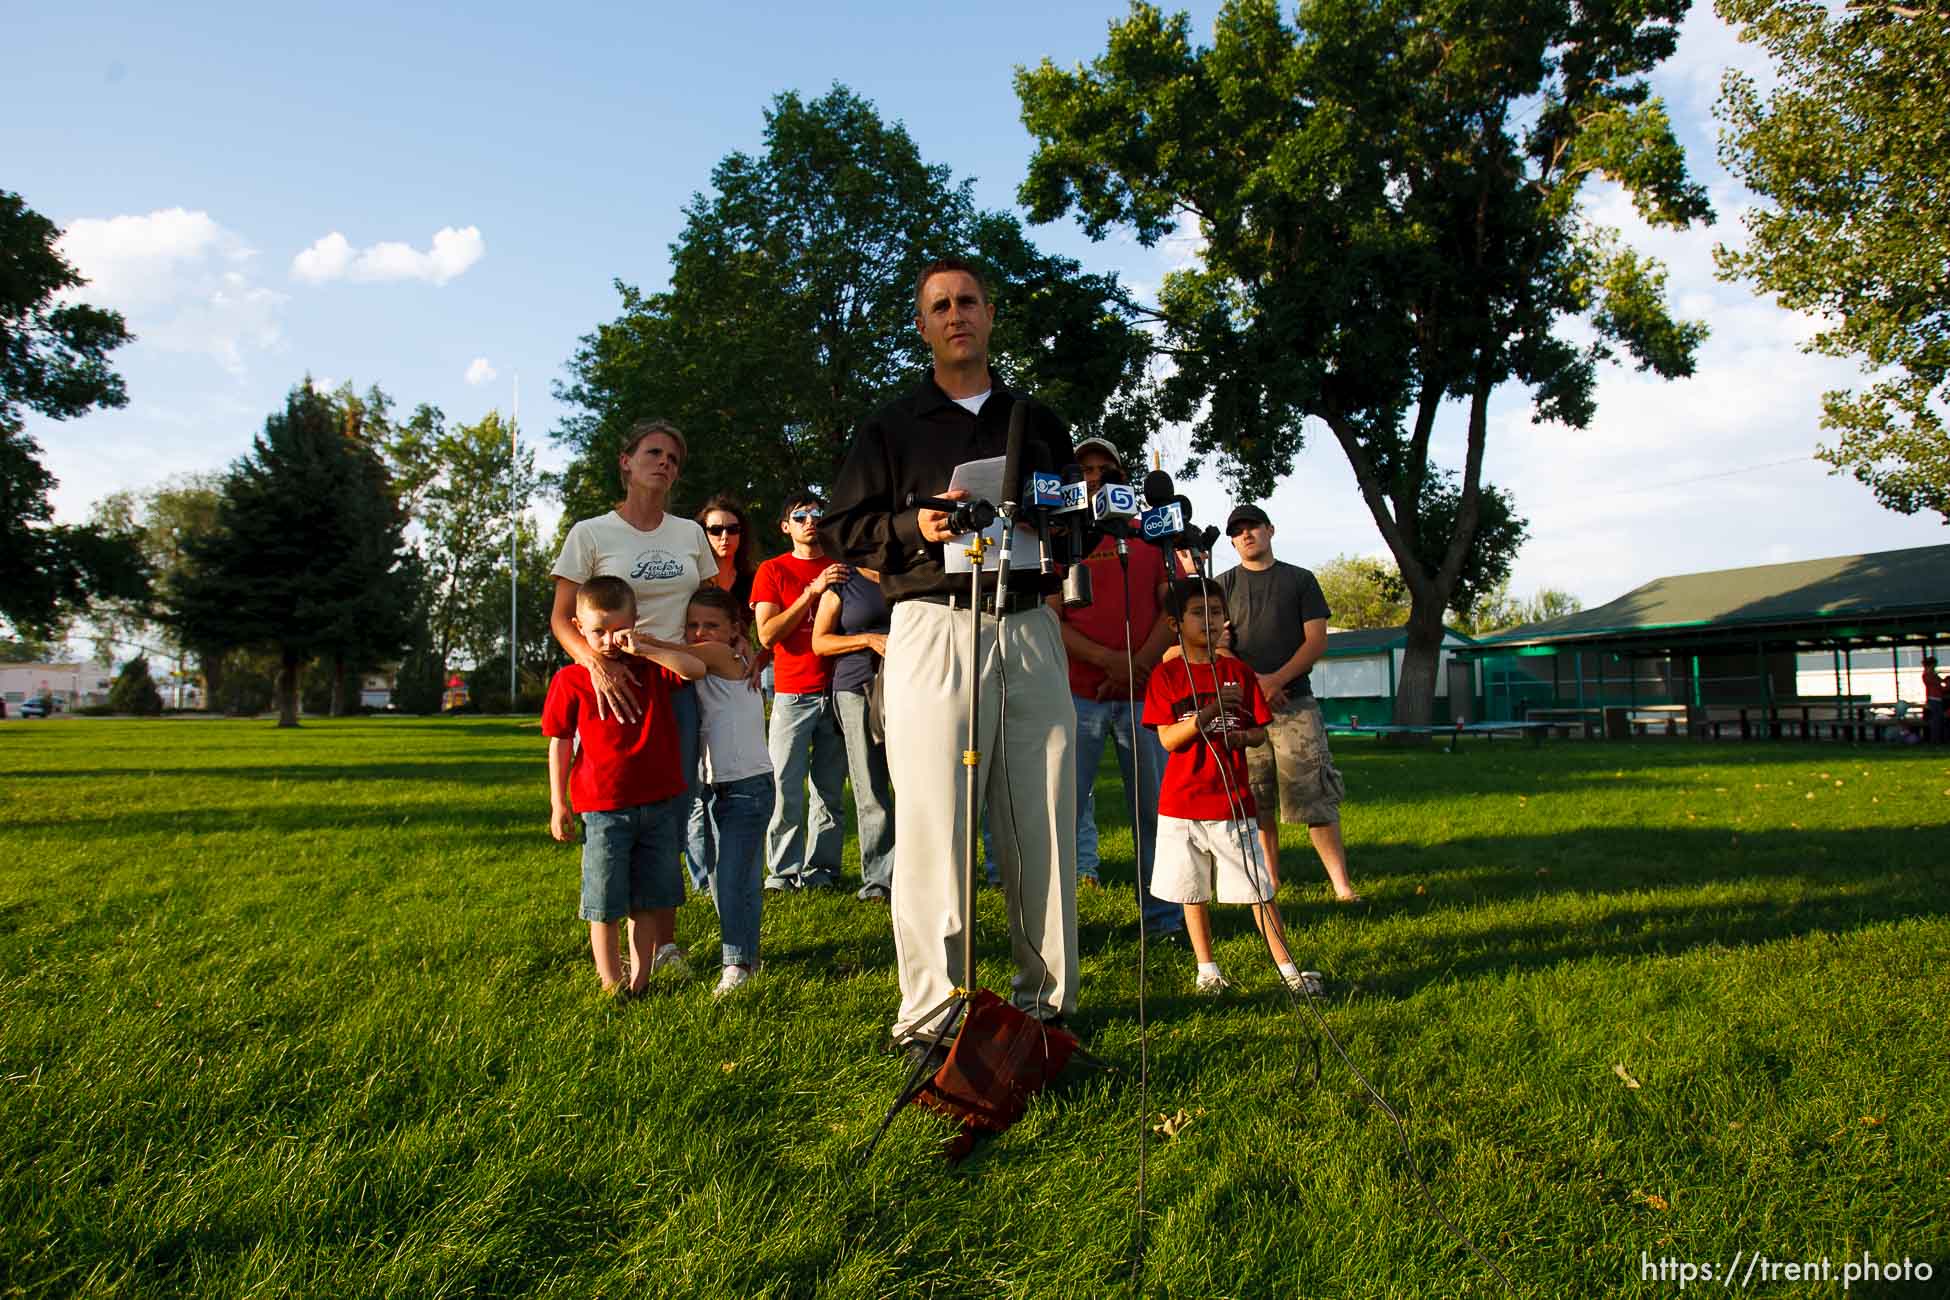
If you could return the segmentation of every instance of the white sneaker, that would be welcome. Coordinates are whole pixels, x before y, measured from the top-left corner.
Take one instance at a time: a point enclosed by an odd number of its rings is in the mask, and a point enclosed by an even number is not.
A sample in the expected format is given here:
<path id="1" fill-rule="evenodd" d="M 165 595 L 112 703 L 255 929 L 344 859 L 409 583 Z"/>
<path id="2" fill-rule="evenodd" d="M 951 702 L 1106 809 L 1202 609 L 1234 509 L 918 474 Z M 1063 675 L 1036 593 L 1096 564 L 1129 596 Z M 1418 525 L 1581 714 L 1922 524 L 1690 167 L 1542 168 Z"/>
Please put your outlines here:
<path id="1" fill-rule="evenodd" d="M 1195 992 L 1204 995 L 1217 995 L 1231 988 L 1230 982 L 1225 979 L 1221 973 L 1199 974 L 1196 981 Z"/>
<path id="2" fill-rule="evenodd" d="M 732 965 L 723 968 L 720 979 L 713 994 L 714 998 L 720 998 L 747 983 L 752 976 L 748 967 Z"/>
<path id="3" fill-rule="evenodd" d="M 691 972 L 682 952 L 674 943 L 666 943 L 656 952 L 651 964 L 651 975 L 667 970 L 681 977 L 688 977 Z"/>
<path id="4" fill-rule="evenodd" d="M 1283 977 L 1289 989 L 1317 998 L 1325 996 L 1326 990 L 1326 980 L 1321 972 L 1310 970 L 1303 970 L 1290 977 Z"/>

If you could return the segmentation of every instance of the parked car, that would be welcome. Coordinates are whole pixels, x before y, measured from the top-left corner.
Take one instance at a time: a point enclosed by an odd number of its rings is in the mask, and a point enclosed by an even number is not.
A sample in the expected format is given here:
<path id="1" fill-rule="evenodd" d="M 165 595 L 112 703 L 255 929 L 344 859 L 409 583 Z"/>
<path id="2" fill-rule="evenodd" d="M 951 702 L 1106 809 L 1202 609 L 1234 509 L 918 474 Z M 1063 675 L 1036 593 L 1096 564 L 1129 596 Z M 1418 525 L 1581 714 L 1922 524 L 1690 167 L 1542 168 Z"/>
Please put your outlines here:
<path id="1" fill-rule="evenodd" d="M 20 706 L 20 713 L 23 718 L 45 718 L 51 711 L 51 702 L 45 698 L 24 701 Z"/>

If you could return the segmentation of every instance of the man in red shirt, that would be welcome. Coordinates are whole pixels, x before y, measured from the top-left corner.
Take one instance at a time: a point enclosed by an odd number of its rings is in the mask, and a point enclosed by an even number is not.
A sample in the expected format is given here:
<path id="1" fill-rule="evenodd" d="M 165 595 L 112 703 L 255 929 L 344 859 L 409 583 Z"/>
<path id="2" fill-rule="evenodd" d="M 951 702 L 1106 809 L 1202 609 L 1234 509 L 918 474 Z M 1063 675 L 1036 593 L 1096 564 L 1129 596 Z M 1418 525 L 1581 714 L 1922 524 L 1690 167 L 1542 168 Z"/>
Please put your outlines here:
<path id="1" fill-rule="evenodd" d="M 1158 793 L 1166 755 L 1152 730 L 1134 724 L 1145 696 L 1146 680 L 1172 642 L 1172 631 L 1162 611 L 1167 575 L 1162 551 L 1148 544 L 1129 545 L 1127 560 L 1120 561 L 1115 540 L 1106 536 L 1082 563 L 1091 572 L 1092 605 L 1079 609 L 1059 608 L 1071 692 L 1077 716 L 1076 776 L 1077 834 L 1077 876 L 1080 887 L 1098 886 L 1099 860 L 1093 789 L 1106 739 L 1114 743 L 1127 803 L 1136 802 L 1133 823 L 1145 929 L 1155 938 L 1183 931 L 1182 910 L 1150 893 L 1155 844 Z M 1127 482 L 1116 448 L 1104 438 L 1090 437 L 1076 444 L 1077 461 L 1092 497 L 1104 482 Z"/>
<path id="2" fill-rule="evenodd" d="M 844 818 L 843 789 L 847 771 L 844 741 L 827 701 L 829 662 L 812 650 L 813 616 L 824 593 L 845 583 L 852 570 L 827 558 L 817 537 L 825 502 L 806 489 L 787 497 L 779 527 L 791 539 L 792 551 L 761 563 L 753 579 L 751 602 L 760 643 L 773 652 L 775 692 L 768 741 L 776 785 L 776 799 L 766 838 L 768 873 L 763 886 L 768 890 L 833 887 L 841 875 Z M 808 828 L 806 790 L 809 776 L 814 794 Z"/>

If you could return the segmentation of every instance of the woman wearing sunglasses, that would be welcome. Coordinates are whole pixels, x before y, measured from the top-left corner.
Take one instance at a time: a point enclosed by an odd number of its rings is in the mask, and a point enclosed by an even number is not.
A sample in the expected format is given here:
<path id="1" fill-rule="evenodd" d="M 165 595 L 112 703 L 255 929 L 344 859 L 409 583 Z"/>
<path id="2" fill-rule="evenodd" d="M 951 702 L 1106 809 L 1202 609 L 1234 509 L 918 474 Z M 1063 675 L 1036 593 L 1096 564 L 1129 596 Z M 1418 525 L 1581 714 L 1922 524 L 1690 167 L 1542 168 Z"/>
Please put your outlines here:
<path id="1" fill-rule="evenodd" d="M 728 592 L 740 609 L 749 609 L 752 582 L 759 564 L 756 535 L 746 511 L 732 496 L 719 494 L 713 496 L 695 516 L 696 521 L 704 530 L 709 545 L 717 560 L 717 570 L 704 580 Z"/>

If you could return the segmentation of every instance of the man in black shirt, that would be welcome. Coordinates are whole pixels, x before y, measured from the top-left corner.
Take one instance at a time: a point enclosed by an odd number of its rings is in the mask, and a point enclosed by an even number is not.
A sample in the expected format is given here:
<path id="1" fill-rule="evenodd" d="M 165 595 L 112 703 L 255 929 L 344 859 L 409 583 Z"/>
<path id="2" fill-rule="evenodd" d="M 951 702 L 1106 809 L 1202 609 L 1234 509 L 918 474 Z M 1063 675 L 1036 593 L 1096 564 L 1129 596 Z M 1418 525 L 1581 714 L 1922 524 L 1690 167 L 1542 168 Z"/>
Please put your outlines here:
<path id="1" fill-rule="evenodd" d="M 877 572 L 892 609 L 884 669 L 886 752 L 894 789 L 895 842 L 891 910 L 903 1004 L 893 1027 L 897 1039 L 937 1027 L 923 1019 L 972 978 L 961 970 L 960 937 L 966 924 L 960 878 L 965 812 L 962 792 L 968 650 L 968 573 L 950 574 L 944 562 L 960 547 L 943 511 L 907 508 L 908 496 L 960 496 L 947 490 L 957 465 L 1004 455 L 1011 411 L 1028 398 L 1005 387 L 988 367 L 988 340 L 995 309 L 979 276 L 967 263 L 945 258 L 924 270 L 916 286 L 917 326 L 933 354 L 932 374 L 863 423 L 836 478 L 821 533 L 830 555 Z M 983 615 L 979 786 L 994 832 L 1016 963 L 1014 1003 L 1027 1014 L 1050 1021 L 1074 1010 L 1076 991 L 1074 712 L 1059 621 L 1049 601 L 1061 584 L 1032 570 L 1012 571 L 1008 608 Z M 1048 409 L 1031 402 L 1023 469 L 1054 469 L 1075 460 L 1068 433 Z"/>
<path id="2" fill-rule="evenodd" d="M 1312 571 L 1274 560 L 1272 548 L 1273 525 L 1260 507 L 1247 503 L 1232 510 L 1225 528 L 1242 562 L 1216 578 L 1226 595 L 1235 653 L 1252 668 L 1275 719 L 1268 729 L 1268 743 L 1248 751 L 1249 768 L 1257 809 L 1261 847 L 1274 883 L 1278 882 L 1279 822 L 1305 823 L 1339 901 L 1360 901 L 1349 881 L 1338 811 L 1344 792 L 1343 779 L 1334 764 L 1320 710 L 1311 690 L 1310 670 L 1325 650 L 1329 606 Z"/>

